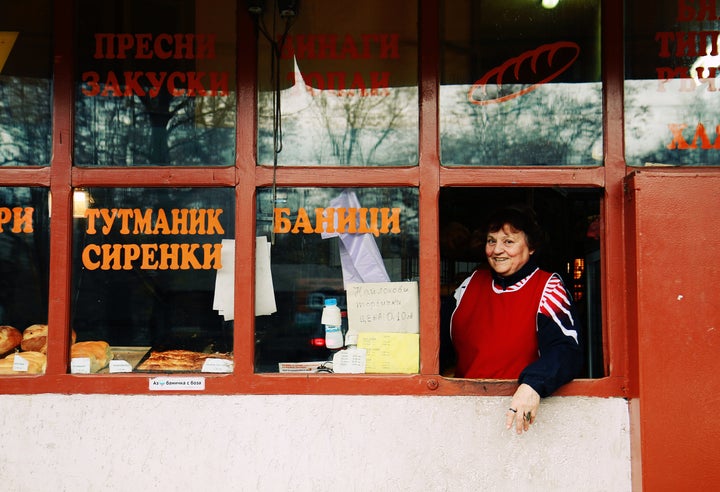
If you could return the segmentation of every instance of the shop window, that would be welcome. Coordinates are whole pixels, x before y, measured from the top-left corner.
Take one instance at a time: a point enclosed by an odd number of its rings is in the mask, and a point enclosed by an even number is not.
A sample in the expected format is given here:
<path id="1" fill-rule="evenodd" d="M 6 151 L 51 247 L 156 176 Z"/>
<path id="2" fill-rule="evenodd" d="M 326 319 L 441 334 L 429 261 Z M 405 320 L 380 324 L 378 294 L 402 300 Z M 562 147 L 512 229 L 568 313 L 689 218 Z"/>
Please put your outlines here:
<path id="1" fill-rule="evenodd" d="M 43 188 L 5 187 L 0 190 L 0 374 L 35 374 L 44 372 L 46 364 L 46 338 L 37 338 L 31 335 L 41 331 L 47 335 L 48 306 L 49 250 L 49 191 Z"/>
<path id="2" fill-rule="evenodd" d="M 418 156 L 417 2 L 413 0 L 392 1 L 376 0 L 350 3 L 326 0 L 308 2 L 290 2 L 296 9 L 277 8 L 282 2 L 263 2 L 268 8 L 254 13 L 259 32 L 258 111 L 258 160 L 259 164 L 365 166 L 416 165 Z"/>
<path id="3" fill-rule="evenodd" d="M 626 15 L 625 30 L 625 78 L 624 91 L 625 113 L 625 155 L 627 163 L 632 166 L 683 165 L 699 166 L 720 164 L 720 109 L 717 103 L 718 77 L 720 62 L 719 44 L 720 20 L 715 2 L 698 2 L 677 0 L 641 1 L 625 2 Z"/>
<path id="4" fill-rule="evenodd" d="M 228 0 L 186 0 L 170 3 L 159 0 L 114 0 L 100 3 L 82 0 L 77 2 L 77 64 L 74 162 L 80 166 L 112 166 L 155 165 L 193 166 L 200 165 L 231 166 L 235 162 L 236 70 L 235 2 Z"/>
<path id="5" fill-rule="evenodd" d="M 441 11 L 440 134 L 442 162 L 446 165 L 503 166 L 602 166 L 603 146 L 601 67 L 600 60 L 600 2 L 596 0 L 565 0 L 546 7 L 540 1 L 532 2 L 522 0 L 502 1 L 444 0 Z"/>
<path id="6" fill-rule="evenodd" d="M 232 188 L 209 189 L 88 188 L 76 191 L 80 196 L 75 200 L 74 213 L 71 325 L 77 342 L 99 342 L 110 351 L 110 358 L 120 361 L 118 371 L 201 371 L 202 365 L 191 365 L 207 358 L 231 360 L 233 324 L 232 294 L 228 302 L 226 295 L 232 288 L 233 274 L 232 265 L 234 229 L 234 196 Z M 81 360 L 72 372 L 92 372 L 113 370 L 110 361 L 95 367 Z M 163 354 L 168 360 L 179 354 L 179 362 L 154 363 Z M 88 358 L 72 353 L 72 360 Z"/>
<path id="7" fill-rule="evenodd" d="M 559 273 L 571 295 L 579 318 L 580 336 L 585 355 L 584 377 L 598 378 L 604 376 L 600 280 L 600 233 L 599 229 L 600 205 L 599 190 L 559 188 L 443 188 L 440 197 L 441 306 L 442 334 L 441 355 L 441 372 L 451 376 L 454 362 L 454 353 L 449 335 L 450 317 L 455 307 L 454 291 L 475 269 L 488 267 L 485 257 L 485 237 L 482 232 L 485 218 L 493 209 L 506 205 L 524 204 L 532 207 L 547 237 L 547 244 L 535 253 L 538 266 L 546 271 Z"/>
<path id="8" fill-rule="evenodd" d="M 1 2 L 0 7 L 0 166 L 46 166 L 50 164 L 51 148 L 52 35 L 52 2 L 48 0 L 34 0 L 26 2 Z"/>
<path id="9" fill-rule="evenodd" d="M 344 345 L 353 345 L 352 338 L 365 353 L 366 372 L 417 372 L 418 351 L 418 192 L 412 188 L 279 188 L 274 192 L 270 189 L 259 189 L 257 197 L 257 235 L 261 242 L 256 255 L 267 255 L 265 270 L 258 269 L 256 283 L 256 304 L 262 302 L 263 306 L 256 306 L 255 333 L 255 372 L 315 371 L 321 366 L 328 368 L 338 350 L 328 350 L 322 316 L 325 299 L 334 299 L 341 311 Z M 372 356 L 379 342 L 393 348 L 384 356 Z M 361 289 L 370 285 L 372 292 Z"/>

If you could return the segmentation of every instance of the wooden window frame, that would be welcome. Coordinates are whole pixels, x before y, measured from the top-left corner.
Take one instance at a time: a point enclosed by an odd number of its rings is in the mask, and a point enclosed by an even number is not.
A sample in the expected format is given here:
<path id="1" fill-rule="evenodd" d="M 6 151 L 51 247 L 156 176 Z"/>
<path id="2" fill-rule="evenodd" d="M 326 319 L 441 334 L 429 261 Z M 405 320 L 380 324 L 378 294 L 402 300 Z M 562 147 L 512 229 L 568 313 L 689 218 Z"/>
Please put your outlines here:
<path id="1" fill-rule="evenodd" d="M 623 63 L 622 56 L 623 28 L 622 1 L 614 0 L 602 1 L 602 31 L 604 167 L 449 168 L 440 166 L 439 137 L 439 0 L 423 0 L 419 2 L 419 120 L 419 165 L 396 168 L 308 167 L 279 168 L 276 185 L 283 187 L 321 186 L 394 187 L 415 187 L 419 189 L 421 306 L 420 372 L 412 375 L 255 374 L 254 369 L 254 294 L 251 289 L 236 289 L 234 335 L 235 368 L 233 374 L 205 375 L 205 394 L 390 394 L 413 395 L 512 395 L 517 384 L 513 381 L 469 380 L 439 376 L 440 328 L 440 271 L 438 195 L 441 187 L 544 186 L 596 188 L 604 190 L 601 213 L 603 219 L 602 268 L 604 365 L 607 377 L 576 380 L 562 387 L 556 394 L 610 397 L 628 396 L 628 337 L 625 294 L 626 290 L 623 181 L 628 171 L 623 158 Z M 257 40 L 252 19 L 242 8 L 238 13 L 238 47 L 238 66 L 236 162 L 234 167 L 181 168 L 177 167 L 84 168 L 72 167 L 74 68 L 73 35 L 74 11 L 62 0 L 55 0 L 52 159 L 49 168 L 0 168 L 0 182 L 4 186 L 37 186 L 49 188 L 52 194 L 50 242 L 49 323 L 48 363 L 45 375 L 2 377 L 2 394 L 47 393 L 150 394 L 148 374 L 77 375 L 68 373 L 72 242 L 72 189 L 78 187 L 235 187 L 236 202 L 236 286 L 254 286 L 254 268 L 256 189 L 273 184 L 273 168 L 256 165 L 256 90 Z"/>

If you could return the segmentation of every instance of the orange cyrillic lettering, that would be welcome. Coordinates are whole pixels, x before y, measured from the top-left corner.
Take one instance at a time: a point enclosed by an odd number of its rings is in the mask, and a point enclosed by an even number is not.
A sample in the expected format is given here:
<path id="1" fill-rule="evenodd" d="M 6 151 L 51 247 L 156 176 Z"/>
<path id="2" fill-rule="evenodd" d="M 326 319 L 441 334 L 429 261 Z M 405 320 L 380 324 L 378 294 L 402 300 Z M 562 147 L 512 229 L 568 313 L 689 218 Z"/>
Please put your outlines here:
<path id="1" fill-rule="evenodd" d="M 131 270 L 133 267 L 133 263 L 136 259 L 140 258 L 141 251 L 140 247 L 136 244 L 123 244 L 123 258 L 124 256 L 123 269 L 126 270 Z"/>
<path id="2" fill-rule="evenodd" d="M 389 232 L 392 233 L 400 233 L 400 208 L 392 208 L 392 215 L 390 215 L 390 208 L 381 208 L 380 211 L 382 215 L 382 220 L 380 230 L 381 233 L 386 234 Z"/>
<path id="3" fill-rule="evenodd" d="M 209 235 L 214 234 L 224 234 L 224 230 L 219 220 L 219 216 L 223 213 L 223 209 L 207 209 L 207 225 L 205 233 Z"/>
<path id="4" fill-rule="evenodd" d="M 203 253 L 204 259 L 202 269 L 207 270 L 211 269 L 218 270 L 222 268 L 221 256 L 222 252 L 222 243 L 215 244 L 203 244 Z"/>
<path id="5" fill-rule="evenodd" d="M 180 270 L 197 269 L 201 269 L 202 265 L 198 260 L 195 253 L 199 246 L 198 244 L 180 244 L 180 248 L 182 261 L 180 265 Z"/>
<path id="6" fill-rule="evenodd" d="M 311 222 L 304 208 L 298 208 L 298 215 L 295 223 L 291 231 L 292 234 L 296 234 L 302 230 L 303 233 L 309 234 L 314 232 Z"/>
<path id="7" fill-rule="evenodd" d="M 338 208 L 336 211 L 337 221 L 336 232 L 341 233 L 357 233 L 357 208 Z"/>
<path id="8" fill-rule="evenodd" d="M 162 270 L 174 270 L 179 269 L 179 244 L 160 244 L 159 247 L 160 252 L 159 269 Z"/>
<path id="9" fill-rule="evenodd" d="M 158 263 L 157 263 L 155 255 L 157 251 L 157 244 L 141 244 L 142 256 L 142 262 L 140 268 L 146 270 L 153 270 L 158 268 Z"/>
<path id="10" fill-rule="evenodd" d="M 274 233 L 286 233 L 290 232 L 292 225 L 290 220 L 283 215 L 290 215 L 290 208 L 274 208 Z"/>
<path id="11" fill-rule="evenodd" d="M 122 244 L 101 244 L 102 256 L 101 270 L 120 270 L 122 267 L 121 261 L 122 251 Z"/>
<path id="12" fill-rule="evenodd" d="M 665 147 L 669 150 L 679 149 L 682 150 L 690 148 L 690 147 L 683 137 L 682 132 L 687 126 L 686 124 L 669 124 L 668 126 L 673 136 L 672 142 Z"/>
<path id="13" fill-rule="evenodd" d="M 335 220 L 335 208 L 315 208 L 315 233 L 321 233 L 325 232 L 330 233 L 335 233 L 335 228 L 334 224 Z"/>
<path id="14" fill-rule="evenodd" d="M 102 233 L 106 235 L 110 232 L 115 219 L 117 215 L 117 209 L 108 209 L 104 208 L 100 210 L 100 214 L 103 220 L 104 224 L 102 228 Z"/>
<path id="15" fill-rule="evenodd" d="M 92 252 L 96 257 L 100 255 L 100 246 L 93 244 L 91 244 L 86 246 L 83 250 L 82 255 L 82 260 L 83 266 L 89 270 L 95 270 L 100 267 L 100 261 L 93 261 L 90 256 Z"/>
<path id="16" fill-rule="evenodd" d="M 152 210 L 147 208 L 144 212 L 137 208 L 133 210 L 134 218 L 134 225 L 133 234 L 153 234 L 152 223 Z"/>
<path id="17" fill-rule="evenodd" d="M 158 209 L 156 215 L 156 219 L 154 228 L 152 234 L 163 234 L 165 235 L 170 234 L 171 231 L 164 209 Z"/>
<path id="18" fill-rule="evenodd" d="M 205 223 L 206 209 L 190 209 L 190 215 L 189 234 L 205 234 Z"/>

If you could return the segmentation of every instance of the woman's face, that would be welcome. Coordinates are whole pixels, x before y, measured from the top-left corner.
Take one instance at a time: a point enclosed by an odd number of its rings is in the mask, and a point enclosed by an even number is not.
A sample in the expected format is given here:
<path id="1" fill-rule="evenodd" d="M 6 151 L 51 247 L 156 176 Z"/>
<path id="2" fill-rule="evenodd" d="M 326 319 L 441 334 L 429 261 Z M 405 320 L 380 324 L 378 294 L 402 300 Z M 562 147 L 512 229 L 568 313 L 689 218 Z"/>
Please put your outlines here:
<path id="1" fill-rule="evenodd" d="M 513 229 L 509 224 L 505 224 L 502 229 L 497 231 L 488 233 L 485 250 L 489 265 L 495 272 L 502 276 L 508 276 L 514 274 L 525 265 L 534 251 L 529 248 L 526 236 L 524 232 Z"/>

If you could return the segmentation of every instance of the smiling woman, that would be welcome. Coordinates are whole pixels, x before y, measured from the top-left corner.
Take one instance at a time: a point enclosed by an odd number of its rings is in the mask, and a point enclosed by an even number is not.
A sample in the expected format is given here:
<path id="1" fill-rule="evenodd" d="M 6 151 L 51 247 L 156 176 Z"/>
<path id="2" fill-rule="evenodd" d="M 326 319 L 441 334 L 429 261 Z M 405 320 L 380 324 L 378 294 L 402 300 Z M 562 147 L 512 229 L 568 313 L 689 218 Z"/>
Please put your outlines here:
<path id="1" fill-rule="evenodd" d="M 517 379 L 520 385 L 514 395 L 508 415 L 508 427 L 515 421 L 517 431 L 527 430 L 536 415 L 541 397 L 548 396 L 561 386 L 579 375 L 582 367 L 582 351 L 578 337 L 579 320 L 575 311 L 570 293 L 566 290 L 559 275 L 540 270 L 533 256 L 542 234 L 533 211 L 528 208 L 512 206 L 500 209 L 491 215 L 487 228 L 485 253 L 492 271 L 478 270 L 462 283 L 455 293 L 457 305 L 452 317 L 451 336 L 457 355 L 456 376 L 472 378 Z M 525 418 L 515 418 L 519 411 Z"/>

